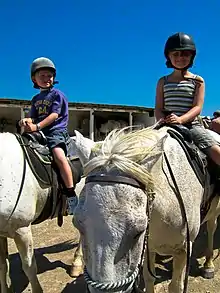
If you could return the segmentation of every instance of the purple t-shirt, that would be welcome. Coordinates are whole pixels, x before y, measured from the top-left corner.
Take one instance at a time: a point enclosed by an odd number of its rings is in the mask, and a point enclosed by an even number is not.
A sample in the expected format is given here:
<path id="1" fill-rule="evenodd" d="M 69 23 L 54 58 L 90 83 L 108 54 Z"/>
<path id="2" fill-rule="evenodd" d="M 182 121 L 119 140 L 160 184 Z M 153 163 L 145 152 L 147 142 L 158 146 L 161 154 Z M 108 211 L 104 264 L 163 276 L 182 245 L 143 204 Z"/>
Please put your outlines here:
<path id="1" fill-rule="evenodd" d="M 68 113 L 68 103 L 67 99 L 63 93 L 60 90 L 53 88 L 52 89 L 40 92 L 40 93 L 33 97 L 31 104 L 32 104 L 30 116 L 35 119 L 36 123 L 38 123 L 45 119 L 47 117 L 52 113 L 56 113 L 58 114 L 58 118 L 52 123 L 48 126 L 42 129 L 43 133 L 48 133 L 53 131 L 56 130 L 62 130 L 67 129 L 69 116 Z"/>

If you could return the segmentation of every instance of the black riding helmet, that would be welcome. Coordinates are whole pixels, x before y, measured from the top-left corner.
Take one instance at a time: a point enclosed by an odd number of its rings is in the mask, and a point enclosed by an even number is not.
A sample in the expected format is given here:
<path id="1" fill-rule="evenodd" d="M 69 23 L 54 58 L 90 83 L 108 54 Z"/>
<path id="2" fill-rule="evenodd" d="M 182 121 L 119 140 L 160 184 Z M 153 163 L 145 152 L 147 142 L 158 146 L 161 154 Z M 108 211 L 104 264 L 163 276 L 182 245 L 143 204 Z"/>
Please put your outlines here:
<path id="1" fill-rule="evenodd" d="M 168 56 L 169 52 L 174 51 L 182 51 L 186 50 L 188 51 L 192 51 L 193 53 L 191 60 L 187 67 L 182 69 L 183 70 L 185 70 L 191 67 L 193 64 L 194 59 L 196 55 L 196 47 L 192 37 L 189 35 L 184 33 L 180 33 L 180 32 L 169 37 L 166 42 L 164 50 L 164 54 L 166 58 L 167 59 L 166 64 L 168 68 L 175 68 L 172 64 Z"/>
<path id="2" fill-rule="evenodd" d="M 218 118 L 219 116 L 220 118 L 220 110 L 216 110 L 213 114 L 213 116 Z"/>
<path id="3" fill-rule="evenodd" d="M 33 78 L 36 72 L 42 69 L 48 69 L 52 71 L 53 72 L 54 80 L 56 76 L 56 68 L 53 62 L 49 59 L 44 57 L 41 57 L 34 60 L 31 65 L 31 78 L 34 84 L 35 89 L 40 87 L 33 81 Z M 54 81 L 54 85 L 55 84 L 58 82 Z"/>

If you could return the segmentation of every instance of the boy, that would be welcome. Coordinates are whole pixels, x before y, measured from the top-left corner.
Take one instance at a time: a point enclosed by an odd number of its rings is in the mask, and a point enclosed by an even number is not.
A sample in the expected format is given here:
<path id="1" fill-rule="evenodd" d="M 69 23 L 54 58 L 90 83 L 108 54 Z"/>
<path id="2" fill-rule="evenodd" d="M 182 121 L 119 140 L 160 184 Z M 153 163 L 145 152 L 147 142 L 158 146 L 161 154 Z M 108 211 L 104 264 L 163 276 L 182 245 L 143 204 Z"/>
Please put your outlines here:
<path id="1" fill-rule="evenodd" d="M 24 127 L 24 132 L 32 132 L 41 130 L 47 138 L 48 146 L 51 151 L 56 164 L 58 167 L 66 188 L 67 202 L 67 214 L 73 214 L 73 211 L 77 204 L 77 198 L 74 191 L 74 185 L 72 172 L 66 157 L 67 153 L 67 143 L 70 139 L 67 128 L 69 115 L 68 114 L 68 103 L 67 99 L 63 93 L 57 89 L 53 88 L 55 83 L 56 72 L 56 68 L 53 62 L 47 58 L 42 57 L 34 60 L 31 66 L 31 78 L 35 88 L 39 89 L 40 93 L 33 97 L 32 102 L 30 118 L 25 118 L 20 121 L 19 125 Z"/>

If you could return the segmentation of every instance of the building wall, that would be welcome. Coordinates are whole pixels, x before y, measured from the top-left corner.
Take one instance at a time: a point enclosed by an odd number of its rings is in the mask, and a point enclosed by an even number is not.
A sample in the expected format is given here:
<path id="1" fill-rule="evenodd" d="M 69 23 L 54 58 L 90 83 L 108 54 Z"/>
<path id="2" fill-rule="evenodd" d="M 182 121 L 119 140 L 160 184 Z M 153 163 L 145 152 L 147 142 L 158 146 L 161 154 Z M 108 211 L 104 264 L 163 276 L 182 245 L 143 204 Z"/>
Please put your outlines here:
<path id="1" fill-rule="evenodd" d="M 127 111 L 122 109 L 113 108 L 111 109 L 95 109 L 90 108 L 82 109 L 75 109 L 70 107 L 69 114 L 69 122 L 68 129 L 71 136 L 73 136 L 75 129 L 79 130 L 83 135 L 92 139 L 97 140 L 103 139 L 110 130 L 115 127 L 122 127 L 128 125 L 134 125 L 149 126 L 155 123 L 155 117 L 150 117 L 148 110 L 147 112 L 140 111 L 139 113 L 136 107 L 133 113 L 132 110 Z M 0 104 L 0 132 L 16 132 L 16 122 L 22 118 L 27 117 L 30 109 L 29 105 L 8 105 Z"/>

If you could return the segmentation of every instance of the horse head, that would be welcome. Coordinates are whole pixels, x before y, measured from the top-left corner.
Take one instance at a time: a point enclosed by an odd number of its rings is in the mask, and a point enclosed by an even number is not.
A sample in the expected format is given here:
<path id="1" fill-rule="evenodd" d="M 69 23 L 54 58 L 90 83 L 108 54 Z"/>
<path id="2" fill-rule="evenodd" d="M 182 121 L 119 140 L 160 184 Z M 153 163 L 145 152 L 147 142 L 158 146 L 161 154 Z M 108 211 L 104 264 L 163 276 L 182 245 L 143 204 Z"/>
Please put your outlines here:
<path id="1" fill-rule="evenodd" d="M 76 135 L 76 144 L 79 148 L 80 157 L 84 160 L 84 172 L 87 177 L 85 186 L 81 192 L 79 204 L 75 212 L 74 223 L 81 233 L 83 248 L 84 258 L 86 266 L 85 277 L 91 293 L 103 292 L 107 287 L 109 292 L 131 292 L 142 262 L 144 253 L 144 244 L 150 216 L 150 208 L 153 198 L 153 180 L 149 171 L 161 156 L 166 135 L 161 136 L 156 132 L 151 129 L 125 133 L 123 128 L 123 130 L 111 132 L 101 144 L 95 146 L 86 143 L 82 137 Z"/>

